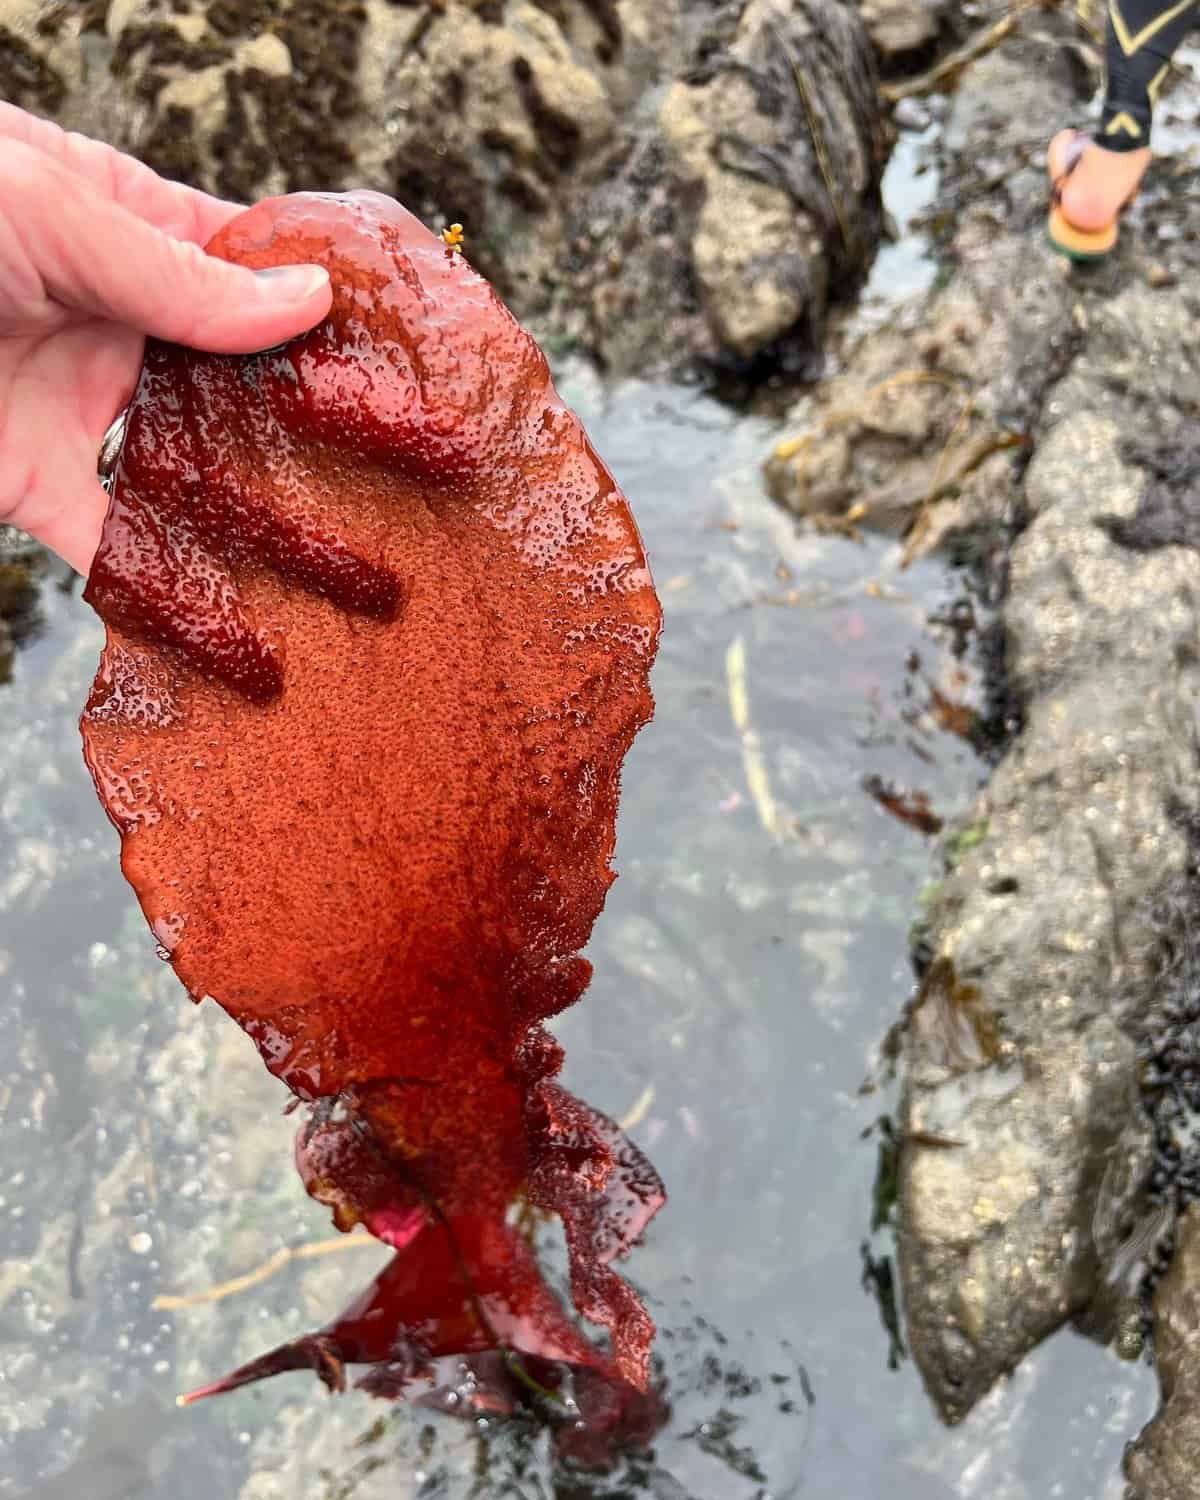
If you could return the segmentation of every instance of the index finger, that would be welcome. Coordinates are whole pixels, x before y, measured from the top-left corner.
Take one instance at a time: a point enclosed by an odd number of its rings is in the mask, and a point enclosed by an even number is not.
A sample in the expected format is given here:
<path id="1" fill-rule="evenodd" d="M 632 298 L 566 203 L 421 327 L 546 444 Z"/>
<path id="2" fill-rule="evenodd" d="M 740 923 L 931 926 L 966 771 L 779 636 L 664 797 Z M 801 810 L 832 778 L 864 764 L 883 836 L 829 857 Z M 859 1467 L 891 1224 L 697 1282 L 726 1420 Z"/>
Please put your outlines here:
<path id="1" fill-rule="evenodd" d="M 161 177 L 144 163 L 103 143 L 63 128 L 0 100 L 0 139 L 16 140 L 43 153 L 86 180 L 96 190 L 112 198 L 114 202 L 173 237 L 203 244 L 244 207 Z"/>

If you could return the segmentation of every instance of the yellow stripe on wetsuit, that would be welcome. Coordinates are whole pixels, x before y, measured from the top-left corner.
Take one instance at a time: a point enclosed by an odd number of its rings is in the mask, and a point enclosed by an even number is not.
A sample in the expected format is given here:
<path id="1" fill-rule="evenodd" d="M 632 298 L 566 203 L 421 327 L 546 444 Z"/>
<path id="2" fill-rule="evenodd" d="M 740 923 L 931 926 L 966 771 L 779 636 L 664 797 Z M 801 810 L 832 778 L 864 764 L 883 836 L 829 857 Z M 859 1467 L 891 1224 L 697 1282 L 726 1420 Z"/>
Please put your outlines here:
<path id="1" fill-rule="evenodd" d="M 1154 103 L 1168 72 L 1171 57 L 1196 19 L 1198 0 L 1109 0 L 1106 52 L 1107 83 L 1097 138 L 1110 150 L 1130 150 L 1149 145 Z"/>

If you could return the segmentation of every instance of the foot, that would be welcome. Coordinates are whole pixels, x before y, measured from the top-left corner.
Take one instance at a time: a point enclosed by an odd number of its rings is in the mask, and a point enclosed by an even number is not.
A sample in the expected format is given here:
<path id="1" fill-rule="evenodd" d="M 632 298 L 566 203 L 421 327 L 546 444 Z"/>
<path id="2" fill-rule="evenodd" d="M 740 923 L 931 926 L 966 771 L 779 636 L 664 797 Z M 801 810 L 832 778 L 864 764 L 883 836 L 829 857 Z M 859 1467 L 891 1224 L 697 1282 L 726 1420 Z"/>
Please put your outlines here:
<path id="1" fill-rule="evenodd" d="M 1082 158 L 1063 183 L 1061 203 L 1063 215 L 1074 226 L 1083 231 L 1101 231 L 1113 223 L 1122 208 L 1135 193 L 1150 162 L 1152 152 L 1147 148 L 1130 151 L 1114 152 L 1090 142 L 1084 149 Z M 1052 182 L 1063 175 L 1069 158 L 1068 151 L 1076 132 L 1069 129 L 1059 132 L 1050 143 L 1047 154 L 1047 167 Z"/>

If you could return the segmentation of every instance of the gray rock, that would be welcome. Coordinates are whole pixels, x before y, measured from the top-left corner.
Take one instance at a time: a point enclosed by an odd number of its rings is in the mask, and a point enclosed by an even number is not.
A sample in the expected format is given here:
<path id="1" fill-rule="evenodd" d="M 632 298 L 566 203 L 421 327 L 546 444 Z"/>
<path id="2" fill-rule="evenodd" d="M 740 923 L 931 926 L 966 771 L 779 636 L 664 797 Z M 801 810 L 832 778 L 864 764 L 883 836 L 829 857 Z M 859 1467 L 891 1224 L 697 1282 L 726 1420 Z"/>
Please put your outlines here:
<path id="1" fill-rule="evenodd" d="M 1042 1339 L 1067 1320 L 1129 1349 L 1149 1246 L 1169 1234 L 1170 1208 L 1150 1212 L 1146 1186 L 1155 1147 L 1152 1123 L 1138 1085 L 1143 1040 L 1163 1023 L 1163 926 L 1153 914 L 1192 880 L 1194 853 L 1183 825 L 1197 813 L 1196 736 L 1200 614 L 1192 501 L 1199 465 L 1185 435 L 1194 419 L 1195 305 L 1187 284 L 1191 206 L 1159 199 L 1154 212 L 1184 228 L 1164 274 L 1146 277 L 1147 255 L 1132 224 L 1112 261 L 1091 278 L 1074 274 L 1043 251 L 1044 178 L 1012 169 L 1022 149 L 1071 117 L 1056 64 L 1031 74 L 1019 49 L 982 60 L 968 73 L 947 125 L 947 187 L 962 207 L 953 241 L 953 275 L 930 309 L 941 327 L 950 298 L 966 297 L 989 354 L 972 372 L 977 408 L 1032 434 L 1034 455 L 1009 497 L 1024 526 L 1010 549 L 1003 619 L 1007 687 L 1020 709 L 1020 730 L 974 805 L 942 841 L 945 874 L 927 911 L 930 964 L 907 1026 L 901 1112 L 900 1263 L 911 1348 L 938 1407 L 953 1422 Z M 1164 1410 L 1129 1458 L 1136 1496 L 1199 1495 L 1200 1403 L 1184 1373 L 1183 1330 L 1193 1318 L 1194 1245 L 1158 1293 Z M 1045 39 L 1024 42 L 1026 63 Z"/>
<path id="2" fill-rule="evenodd" d="M 577 342 L 619 368 L 703 358 L 777 358 L 780 341 L 798 358 L 815 355 L 830 287 L 866 262 L 876 239 L 883 132 L 870 48 L 851 0 L 703 0 L 452 0 L 418 7 L 379 0 L 246 0 L 149 0 L 136 6 L 112 0 L 46 5 L 40 0 L 0 0 L 0 95 L 137 154 L 164 173 L 242 202 L 285 191 L 371 187 L 396 195 L 434 227 L 463 222 L 469 255 L 518 311 L 556 339 Z"/>
<path id="3" fill-rule="evenodd" d="M 1018 505 L 1013 461 L 1038 421 L 1048 389 L 1068 370 L 1081 342 L 1079 299 L 1062 263 L 1044 252 L 1041 239 L 1046 187 L 1039 168 L 1020 167 L 1032 143 L 1040 144 L 1077 109 L 1070 69 L 1043 38 L 1019 36 L 1003 50 L 985 56 L 968 72 L 952 102 L 942 141 L 942 197 L 946 214 L 959 210 L 943 285 L 917 304 L 900 307 L 885 328 L 834 336 L 830 352 L 839 374 L 803 398 L 793 413 L 793 430 L 766 463 L 766 481 L 775 498 L 801 514 L 846 514 L 886 530 L 909 531 L 909 556 L 921 554 L 957 536 L 994 532 Z"/>
<path id="4" fill-rule="evenodd" d="M 1196 728 L 1200 463 L 1193 437 L 1197 349 L 1192 240 L 1197 214 L 1183 199 L 1155 199 L 1153 223 L 1177 229 L 1162 265 L 1128 224 L 1112 261 L 1084 277 L 1044 250 L 1041 144 L 1078 109 L 1052 19 L 969 70 L 950 108 L 943 144 L 943 200 L 956 215 L 943 286 L 880 330 L 833 346 L 839 374 L 800 402 L 794 428 L 765 466 L 771 490 L 791 508 L 907 530 L 910 555 L 965 531 L 1024 526 L 1009 549 L 1003 617 L 1005 686 L 1019 709 L 1020 731 L 972 808 L 942 838 L 943 869 L 921 931 L 930 963 L 906 1027 L 900 1119 L 900 1265 L 909 1344 L 940 1412 L 954 1422 L 1043 1338 L 1067 1321 L 1130 1354 L 1140 1343 L 1142 1277 L 1170 1239 L 1171 1201 L 1154 1208 L 1147 1193 L 1156 1129 L 1138 1085 L 1143 1045 L 1166 1024 L 1163 906 L 1193 902 L 1195 847 L 1184 826 L 1197 810 Z M 1200 1401 L 1181 1371 L 1178 1329 L 1165 1325 L 1164 1411 L 1130 1458 L 1130 1474 L 1149 1497 L 1199 1495 Z M 976 446 L 1002 431 L 1024 434 L 1035 450 L 1025 471 L 1001 450 L 969 468 Z M 1190 1263 L 1159 1292 L 1163 1318 L 1191 1316 Z"/>
<path id="5" fill-rule="evenodd" d="M 909 1151 L 904 1165 L 902 1267 L 913 1346 L 935 1399 L 950 1418 L 960 1417 L 1000 1373 L 1013 1367 L 1029 1348 L 1092 1301 L 1102 1277 L 1093 1231 L 1100 1183 L 1139 1126 L 1135 1036 L 1157 974 L 1159 936 L 1143 915 L 1186 866 L 1187 846 L 1173 809 L 1196 807 L 1192 700 L 1200 685 L 1193 662 L 1198 628 L 1194 553 L 1172 546 L 1141 554 L 1120 545 L 1097 523 L 1103 515 L 1132 516 L 1145 480 L 1123 460 L 1123 429 L 1078 401 L 1069 414 L 1049 423 L 1024 480 L 1023 495 L 1031 521 L 1013 548 L 1005 613 L 1009 682 L 1024 707 L 1024 727 L 966 821 L 987 833 L 955 861 L 934 904 L 931 941 L 938 963 L 977 993 L 997 1039 L 994 1055 L 966 1059 L 947 1052 L 944 1023 L 919 1024 L 929 1000 L 919 1000 L 909 1033 L 903 1128 L 962 1140 L 956 1151 Z M 1144 357 L 1161 330 L 1142 324 L 1128 330 Z"/>
<path id="6" fill-rule="evenodd" d="M 860 0 L 859 8 L 873 46 L 879 54 L 883 65 L 890 69 L 906 65 L 933 47 L 949 29 L 953 19 L 952 8 L 947 0 Z"/>
<path id="7" fill-rule="evenodd" d="M 1133 514 L 1141 485 L 1121 456 L 1121 429 L 1085 409 L 1049 429 L 1034 456 L 1023 487 L 1032 519 L 1013 549 L 1006 617 L 1009 679 L 1024 705 L 1024 727 L 966 821 L 983 835 L 958 857 L 939 891 L 930 923 L 935 974 L 951 975 L 986 1018 L 995 1046 L 972 1053 L 950 1046 L 963 1007 L 923 989 L 908 1030 L 902 1129 L 962 1141 L 953 1150 L 908 1149 L 903 1164 L 901 1262 L 911 1342 L 931 1392 L 948 1418 L 957 1419 L 1040 1339 L 1091 1304 L 1105 1278 L 1094 1231 L 1104 1177 L 1136 1156 L 1145 1167 L 1149 1143 L 1136 1085 L 1137 1031 L 1153 998 L 1161 935 L 1143 917 L 1172 880 L 1182 880 L 1189 853 L 1174 810 L 1196 808 L 1193 699 L 1200 686 L 1194 661 L 1198 626 L 1194 553 L 1174 546 L 1140 554 L 1118 545 L 1096 522 L 1101 513 Z"/>
<path id="8" fill-rule="evenodd" d="M 822 322 L 830 271 L 840 264 L 860 264 L 879 231 L 875 193 L 880 152 L 874 77 L 860 24 L 852 11 L 829 5 L 794 4 L 787 20 L 770 0 L 749 0 L 723 53 L 688 79 L 675 82 L 667 92 L 659 118 L 673 168 L 696 205 L 690 257 L 703 306 L 721 344 L 748 358 L 806 318 L 814 328 Z M 840 241 L 837 255 L 813 253 Z"/>
<path id="9" fill-rule="evenodd" d="M 1044 257 L 1032 258 L 1024 235 L 992 235 L 988 241 L 962 236 L 955 276 L 921 308 L 919 316 L 862 336 L 842 352 L 843 371 L 804 399 L 793 414 L 794 432 L 776 447 L 764 470 L 773 496 L 801 514 L 845 514 L 852 506 L 865 523 L 887 530 L 906 530 L 920 513 L 920 533 L 910 538 L 913 551 L 924 551 L 955 534 L 997 528 L 1015 504 L 1013 458 L 1072 332 L 1072 296 L 1056 265 Z"/>

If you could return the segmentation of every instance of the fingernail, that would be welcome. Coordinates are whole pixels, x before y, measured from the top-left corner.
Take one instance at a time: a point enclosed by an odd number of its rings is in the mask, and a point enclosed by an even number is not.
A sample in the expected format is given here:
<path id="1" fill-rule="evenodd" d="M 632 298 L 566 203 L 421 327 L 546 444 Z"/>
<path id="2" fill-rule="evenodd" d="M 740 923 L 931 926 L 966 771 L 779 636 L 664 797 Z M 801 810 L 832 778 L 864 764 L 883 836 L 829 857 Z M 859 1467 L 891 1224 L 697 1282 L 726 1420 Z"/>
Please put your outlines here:
<path id="1" fill-rule="evenodd" d="M 313 265 L 292 265 L 262 268 L 253 273 L 272 298 L 281 300 L 304 301 L 326 286 L 329 280 L 328 272 L 322 267 Z"/>

